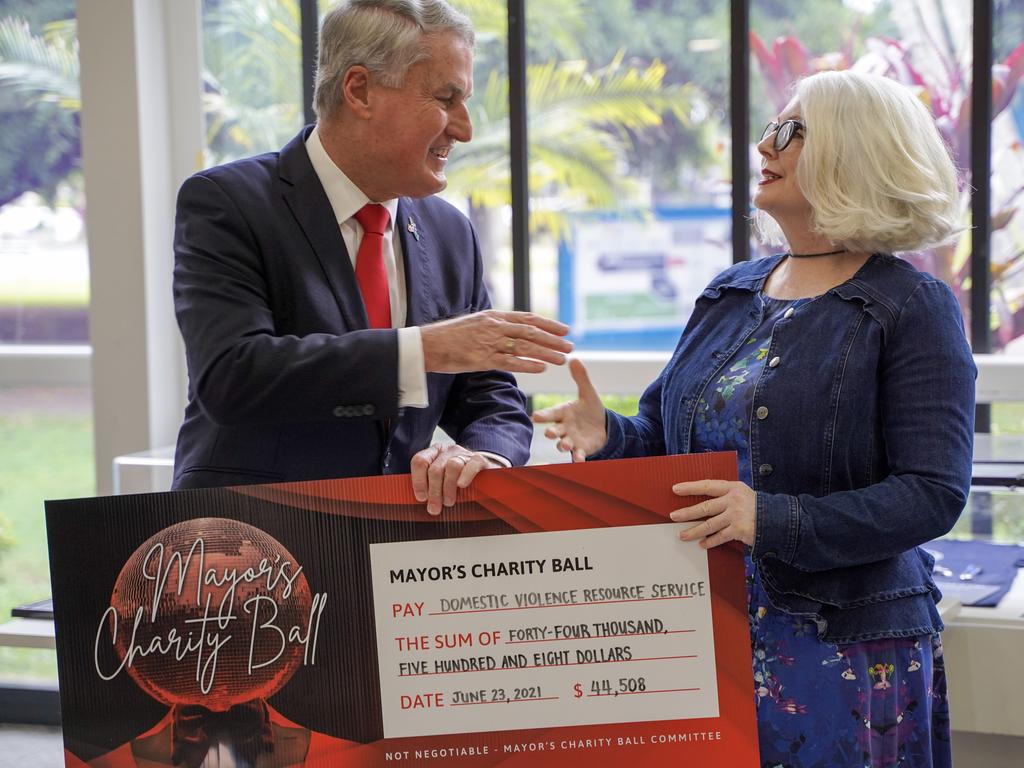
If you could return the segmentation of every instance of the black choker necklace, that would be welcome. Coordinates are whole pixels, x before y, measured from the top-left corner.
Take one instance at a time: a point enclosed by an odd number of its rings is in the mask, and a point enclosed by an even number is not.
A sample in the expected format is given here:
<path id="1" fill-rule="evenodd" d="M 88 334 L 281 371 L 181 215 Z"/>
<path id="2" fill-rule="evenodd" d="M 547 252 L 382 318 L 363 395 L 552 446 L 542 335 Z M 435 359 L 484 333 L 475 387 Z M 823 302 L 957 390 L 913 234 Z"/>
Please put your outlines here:
<path id="1" fill-rule="evenodd" d="M 786 255 L 796 258 L 809 258 L 827 256 L 841 254 L 847 252 L 847 249 L 840 249 L 827 252 L 802 254 L 790 253 Z"/>

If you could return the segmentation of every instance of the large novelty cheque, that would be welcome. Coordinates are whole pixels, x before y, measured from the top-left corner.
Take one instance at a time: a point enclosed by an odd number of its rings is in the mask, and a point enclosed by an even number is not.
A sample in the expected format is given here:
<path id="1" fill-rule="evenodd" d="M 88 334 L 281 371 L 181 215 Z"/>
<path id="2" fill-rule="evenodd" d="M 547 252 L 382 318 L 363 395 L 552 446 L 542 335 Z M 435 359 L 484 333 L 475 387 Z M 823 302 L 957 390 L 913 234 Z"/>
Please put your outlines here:
<path id="1" fill-rule="evenodd" d="M 484 472 L 439 519 L 427 516 L 405 477 L 351 479 L 51 502 L 46 503 L 66 761 L 67 766 L 199 766 L 212 757 L 241 767 L 423 765 L 660 765 L 683 758 L 740 768 L 758 763 L 742 552 L 732 545 L 708 551 L 682 540 L 667 515 L 683 502 L 669 491 L 675 481 L 736 477 L 735 454 L 704 454 Z"/>

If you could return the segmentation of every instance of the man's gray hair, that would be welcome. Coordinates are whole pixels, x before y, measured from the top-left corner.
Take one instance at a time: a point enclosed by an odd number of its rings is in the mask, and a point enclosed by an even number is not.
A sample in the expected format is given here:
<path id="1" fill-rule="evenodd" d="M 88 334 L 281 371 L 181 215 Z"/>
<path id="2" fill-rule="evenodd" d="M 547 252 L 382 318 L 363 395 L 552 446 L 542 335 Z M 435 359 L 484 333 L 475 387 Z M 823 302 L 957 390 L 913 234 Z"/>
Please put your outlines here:
<path id="1" fill-rule="evenodd" d="M 316 75 L 313 107 L 319 119 L 329 118 L 343 99 L 344 74 L 353 66 L 361 65 L 387 87 L 400 87 L 410 67 L 428 56 L 421 41 L 424 35 L 446 32 L 453 33 L 472 48 L 475 42 L 475 35 L 470 19 L 443 0 L 347 0 L 338 4 L 325 15 L 320 28 L 318 62 Z"/>

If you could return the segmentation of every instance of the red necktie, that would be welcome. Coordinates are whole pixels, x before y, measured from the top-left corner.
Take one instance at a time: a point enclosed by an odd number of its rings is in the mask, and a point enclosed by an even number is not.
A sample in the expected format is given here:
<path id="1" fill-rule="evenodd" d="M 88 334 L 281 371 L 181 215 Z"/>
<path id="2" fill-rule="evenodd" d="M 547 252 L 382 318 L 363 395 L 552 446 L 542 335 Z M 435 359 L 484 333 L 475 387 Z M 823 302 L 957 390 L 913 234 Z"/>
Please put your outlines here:
<path id="1" fill-rule="evenodd" d="M 383 205 L 370 203 L 361 208 L 354 216 L 363 229 L 363 237 L 358 249 L 355 271 L 371 328 L 392 328 L 387 272 L 383 256 L 383 236 L 389 221 L 389 212 Z"/>

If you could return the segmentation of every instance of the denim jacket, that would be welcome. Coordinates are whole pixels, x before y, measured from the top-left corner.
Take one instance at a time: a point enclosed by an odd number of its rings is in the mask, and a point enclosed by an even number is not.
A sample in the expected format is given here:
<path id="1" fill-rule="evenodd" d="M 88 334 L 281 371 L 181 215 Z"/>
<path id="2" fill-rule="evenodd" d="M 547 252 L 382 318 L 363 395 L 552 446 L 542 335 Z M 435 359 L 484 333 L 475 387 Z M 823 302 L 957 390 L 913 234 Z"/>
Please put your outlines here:
<path id="1" fill-rule="evenodd" d="M 775 324 L 763 373 L 755 385 L 750 447 L 757 516 L 755 540 L 751 553 L 771 602 L 780 610 L 815 621 L 822 641 L 839 643 L 930 634 L 943 629 L 935 604 L 941 596 L 932 579 L 932 558 L 917 546 L 950 531 L 964 506 L 971 479 L 975 367 L 964 333 L 960 310 L 949 287 L 894 256 L 874 254 L 854 276 Z M 700 296 L 667 367 L 643 395 L 637 417 L 607 413 L 608 443 L 591 460 L 690 452 L 695 406 L 704 390 L 763 319 L 760 303 L 752 300 L 782 256 L 734 265 L 714 279 Z"/>

